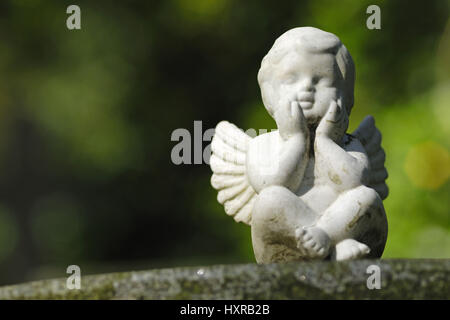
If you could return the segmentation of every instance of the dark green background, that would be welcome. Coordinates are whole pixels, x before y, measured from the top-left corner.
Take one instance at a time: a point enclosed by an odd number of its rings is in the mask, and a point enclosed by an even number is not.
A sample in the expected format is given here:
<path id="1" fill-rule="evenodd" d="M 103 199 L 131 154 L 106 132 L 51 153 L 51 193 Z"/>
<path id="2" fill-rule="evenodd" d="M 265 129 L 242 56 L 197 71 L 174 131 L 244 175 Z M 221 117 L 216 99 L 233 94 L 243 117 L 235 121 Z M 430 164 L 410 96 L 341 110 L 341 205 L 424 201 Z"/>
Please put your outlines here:
<path id="1" fill-rule="evenodd" d="M 449 1 L 277 1 L 197 0 L 147 1 L 9 1 L 0 2 L 0 285 L 49 277 L 63 277 L 68 264 L 79 264 L 83 274 L 146 268 L 254 261 L 248 226 L 236 223 L 224 213 L 209 182 L 211 172 L 207 165 L 174 165 L 169 155 L 175 143 L 169 139 L 176 128 L 186 128 L 193 134 L 194 119 L 203 121 L 203 129 L 212 128 L 224 118 L 243 128 L 274 128 L 275 124 L 262 106 L 256 76 L 261 60 L 278 36 L 290 28 L 310 25 L 337 34 L 352 54 L 356 67 L 355 107 L 350 118 L 350 126 L 353 130 L 366 114 L 373 114 L 383 135 L 391 193 L 385 202 L 390 231 L 384 257 L 450 257 L 449 187 L 450 45 Z M 80 5 L 82 14 L 82 30 L 70 32 L 66 27 L 66 7 L 70 4 Z M 372 3 L 381 7 L 382 30 L 368 30 L 366 9 Z"/>

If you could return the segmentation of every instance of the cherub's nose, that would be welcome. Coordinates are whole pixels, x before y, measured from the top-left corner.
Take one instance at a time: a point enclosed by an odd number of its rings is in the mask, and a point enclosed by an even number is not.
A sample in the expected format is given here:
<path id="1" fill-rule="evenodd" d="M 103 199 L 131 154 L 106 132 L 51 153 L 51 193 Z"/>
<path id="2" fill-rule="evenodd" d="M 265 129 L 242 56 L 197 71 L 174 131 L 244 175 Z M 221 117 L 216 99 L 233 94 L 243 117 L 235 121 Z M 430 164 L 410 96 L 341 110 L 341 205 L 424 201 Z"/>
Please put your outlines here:
<path id="1" fill-rule="evenodd" d="M 300 89 L 302 91 L 308 92 L 312 92 L 314 91 L 314 87 L 313 80 L 310 78 L 306 78 L 301 82 Z"/>

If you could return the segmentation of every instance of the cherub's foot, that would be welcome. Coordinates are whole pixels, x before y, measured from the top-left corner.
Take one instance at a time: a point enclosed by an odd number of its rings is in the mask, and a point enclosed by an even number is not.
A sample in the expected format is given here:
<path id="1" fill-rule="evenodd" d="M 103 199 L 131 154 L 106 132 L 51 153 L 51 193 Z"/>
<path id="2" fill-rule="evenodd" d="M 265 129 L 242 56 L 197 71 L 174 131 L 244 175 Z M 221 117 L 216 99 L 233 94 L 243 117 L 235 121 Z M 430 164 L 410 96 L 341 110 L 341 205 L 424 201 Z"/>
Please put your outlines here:
<path id="1" fill-rule="evenodd" d="M 297 247 L 302 253 L 306 258 L 324 258 L 329 255 L 331 241 L 327 234 L 321 228 L 315 227 L 310 227 L 308 228 L 297 228 L 295 233 L 297 242 Z"/>
<path id="2" fill-rule="evenodd" d="M 339 242 L 336 246 L 335 251 L 332 258 L 338 261 L 342 260 L 355 259 L 361 258 L 365 256 L 370 252 L 370 248 L 368 246 L 353 239 L 346 239 Z"/>

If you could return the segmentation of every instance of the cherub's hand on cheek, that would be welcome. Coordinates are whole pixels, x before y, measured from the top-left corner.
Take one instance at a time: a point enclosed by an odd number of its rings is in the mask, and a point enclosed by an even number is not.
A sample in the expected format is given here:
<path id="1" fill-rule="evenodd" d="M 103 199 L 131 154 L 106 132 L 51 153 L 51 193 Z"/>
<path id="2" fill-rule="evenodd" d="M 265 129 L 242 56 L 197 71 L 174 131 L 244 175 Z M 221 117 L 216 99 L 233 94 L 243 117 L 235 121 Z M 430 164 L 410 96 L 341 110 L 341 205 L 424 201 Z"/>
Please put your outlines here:
<path id="1" fill-rule="evenodd" d="M 298 102 L 290 99 L 287 99 L 281 103 L 281 104 L 275 112 L 274 117 L 278 127 L 280 135 L 285 140 L 292 136 L 296 134 L 303 134 L 305 138 L 309 136 L 309 132 L 305 118 L 302 110 Z"/>
<path id="2" fill-rule="evenodd" d="M 316 130 L 316 137 L 326 137 L 338 143 L 345 133 L 348 127 L 348 116 L 346 110 L 342 106 L 340 102 L 333 100 L 330 105 L 329 109 L 320 122 Z"/>

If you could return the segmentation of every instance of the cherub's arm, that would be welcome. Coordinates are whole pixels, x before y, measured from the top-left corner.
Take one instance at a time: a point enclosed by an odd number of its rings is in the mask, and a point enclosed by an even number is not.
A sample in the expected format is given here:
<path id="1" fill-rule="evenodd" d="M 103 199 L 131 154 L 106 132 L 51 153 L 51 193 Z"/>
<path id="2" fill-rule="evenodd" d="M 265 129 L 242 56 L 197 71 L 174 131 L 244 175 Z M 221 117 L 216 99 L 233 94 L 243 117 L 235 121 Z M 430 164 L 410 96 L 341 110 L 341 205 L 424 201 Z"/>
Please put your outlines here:
<path id="1" fill-rule="evenodd" d="M 248 164 L 248 174 L 250 182 L 254 189 L 258 192 L 267 187 L 276 185 L 285 187 L 294 192 L 299 188 L 308 162 L 309 146 L 309 133 L 303 113 L 297 102 L 289 102 L 275 112 L 274 117 L 277 123 L 279 130 L 279 136 L 276 141 L 272 141 L 271 150 L 265 150 L 268 159 L 260 159 L 265 154 L 258 151 L 268 147 L 263 145 L 266 141 L 259 140 L 255 139 L 255 144 L 249 148 Z M 262 164 L 270 158 L 270 163 L 267 165 Z"/>
<path id="2" fill-rule="evenodd" d="M 338 189 L 342 188 L 344 190 L 358 186 L 364 183 L 369 167 L 367 156 L 364 153 L 362 145 L 356 140 L 351 142 L 352 148 L 357 152 L 349 152 L 344 149 L 342 140 L 348 125 L 348 117 L 345 110 L 337 103 L 333 101 L 327 113 L 321 121 L 316 131 L 316 135 L 314 144 L 316 164 L 317 170 L 325 170 L 328 172 L 324 172 L 337 187 Z"/>

